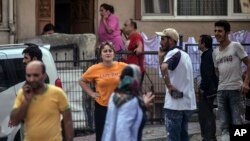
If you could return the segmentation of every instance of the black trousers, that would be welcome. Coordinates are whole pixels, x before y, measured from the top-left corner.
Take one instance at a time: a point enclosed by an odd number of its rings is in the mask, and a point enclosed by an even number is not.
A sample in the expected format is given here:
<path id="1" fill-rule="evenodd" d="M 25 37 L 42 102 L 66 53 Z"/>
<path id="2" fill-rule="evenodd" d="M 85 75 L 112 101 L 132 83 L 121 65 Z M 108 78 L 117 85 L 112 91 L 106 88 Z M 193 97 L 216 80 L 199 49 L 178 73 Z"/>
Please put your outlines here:
<path id="1" fill-rule="evenodd" d="M 200 94 L 199 99 L 199 120 L 201 131 L 201 135 L 203 139 L 203 140 L 208 141 L 216 141 L 216 119 L 215 115 L 213 111 L 213 102 L 216 97 L 212 97 L 208 98 Z"/>
<path id="2" fill-rule="evenodd" d="M 103 106 L 102 106 L 96 102 L 95 103 L 95 112 L 94 110 L 95 118 L 95 125 L 96 137 L 96 141 L 101 141 L 103 131 L 105 123 L 106 115 L 107 111 L 107 107 Z"/>
<path id="3" fill-rule="evenodd" d="M 246 107 L 245 116 L 246 120 L 249 120 L 250 122 L 250 91 L 249 91 L 246 96 Z"/>

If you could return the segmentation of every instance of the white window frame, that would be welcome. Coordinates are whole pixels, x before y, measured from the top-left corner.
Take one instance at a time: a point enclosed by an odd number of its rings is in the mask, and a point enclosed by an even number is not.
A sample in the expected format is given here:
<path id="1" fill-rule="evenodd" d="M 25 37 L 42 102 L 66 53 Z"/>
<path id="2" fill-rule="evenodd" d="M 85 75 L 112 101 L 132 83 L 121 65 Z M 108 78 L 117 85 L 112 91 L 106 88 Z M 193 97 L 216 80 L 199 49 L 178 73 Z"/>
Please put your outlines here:
<path id="1" fill-rule="evenodd" d="M 147 14 L 143 13 L 144 9 L 144 0 L 141 0 L 141 13 L 142 17 L 141 20 L 146 21 L 212 21 L 216 20 L 221 19 L 232 21 L 250 21 L 250 13 L 234 13 L 233 10 L 233 0 L 228 0 L 228 7 L 227 16 L 177 16 L 177 0 L 173 0 L 174 4 L 173 9 L 174 7 L 173 14 L 174 15 L 164 14 Z"/>

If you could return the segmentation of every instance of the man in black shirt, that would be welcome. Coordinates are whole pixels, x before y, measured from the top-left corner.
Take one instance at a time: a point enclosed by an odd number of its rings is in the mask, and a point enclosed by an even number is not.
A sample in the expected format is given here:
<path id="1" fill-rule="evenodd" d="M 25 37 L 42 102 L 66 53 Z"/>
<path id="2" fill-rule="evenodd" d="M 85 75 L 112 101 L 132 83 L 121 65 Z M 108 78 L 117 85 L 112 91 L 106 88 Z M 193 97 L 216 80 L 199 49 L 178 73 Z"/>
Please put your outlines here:
<path id="1" fill-rule="evenodd" d="M 30 43 L 26 43 L 24 44 L 28 46 L 28 47 L 24 49 L 22 53 L 24 57 L 23 59 L 23 63 L 25 67 L 29 62 L 36 60 L 43 62 L 42 61 L 42 57 L 43 55 L 41 50 L 38 45 Z M 45 80 L 45 83 L 49 84 L 50 80 L 49 82 L 49 77 L 47 76 Z"/>
<path id="2" fill-rule="evenodd" d="M 201 135 L 203 139 L 202 141 L 216 141 L 216 124 L 215 119 L 216 119 L 215 115 L 213 111 L 213 104 L 214 100 L 216 97 L 217 88 L 218 84 L 218 79 L 215 73 L 215 70 L 212 55 L 213 50 L 212 47 L 212 40 L 211 36 L 207 35 L 201 35 L 199 41 L 199 48 L 202 52 L 200 70 L 201 77 L 199 101 L 199 120 L 201 131 Z"/>

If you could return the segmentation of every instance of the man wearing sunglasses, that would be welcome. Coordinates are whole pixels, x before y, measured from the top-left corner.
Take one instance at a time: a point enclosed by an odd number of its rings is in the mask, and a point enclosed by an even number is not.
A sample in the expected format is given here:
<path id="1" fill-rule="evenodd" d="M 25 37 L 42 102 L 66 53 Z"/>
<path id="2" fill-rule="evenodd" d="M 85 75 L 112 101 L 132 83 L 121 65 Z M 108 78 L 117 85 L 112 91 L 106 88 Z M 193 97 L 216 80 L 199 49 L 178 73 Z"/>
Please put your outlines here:
<path id="1" fill-rule="evenodd" d="M 168 141 L 189 141 L 188 132 L 188 121 L 193 112 L 196 108 L 196 102 L 194 89 L 193 82 L 193 78 L 192 63 L 190 58 L 188 54 L 180 49 L 177 45 L 179 38 L 179 34 L 175 29 L 171 28 L 167 28 L 160 32 L 156 32 L 157 35 L 161 36 L 161 43 L 160 41 L 161 46 L 159 52 L 158 52 L 160 68 L 163 80 L 164 80 L 166 88 L 166 93 L 164 107 L 165 112 L 165 116 L 166 122 L 165 120 L 166 127 L 168 134 Z"/>

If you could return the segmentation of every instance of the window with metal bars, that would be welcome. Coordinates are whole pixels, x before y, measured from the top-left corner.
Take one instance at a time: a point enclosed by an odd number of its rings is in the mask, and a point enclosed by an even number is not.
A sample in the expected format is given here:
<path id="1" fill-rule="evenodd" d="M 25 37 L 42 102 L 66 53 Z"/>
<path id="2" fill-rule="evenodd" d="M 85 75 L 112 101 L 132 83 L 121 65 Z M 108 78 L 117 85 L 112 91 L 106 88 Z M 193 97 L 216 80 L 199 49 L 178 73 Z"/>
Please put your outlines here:
<path id="1" fill-rule="evenodd" d="M 229 6 L 232 5 L 233 9 L 232 13 L 242 14 L 246 13 L 250 13 L 250 0 L 198 0 L 142 0 L 143 12 L 141 12 L 145 15 L 167 15 L 188 16 L 227 16 L 229 15 L 228 10 Z M 174 5 L 176 2 L 176 9 L 174 9 Z M 176 11 L 176 13 L 173 12 Z"/>

